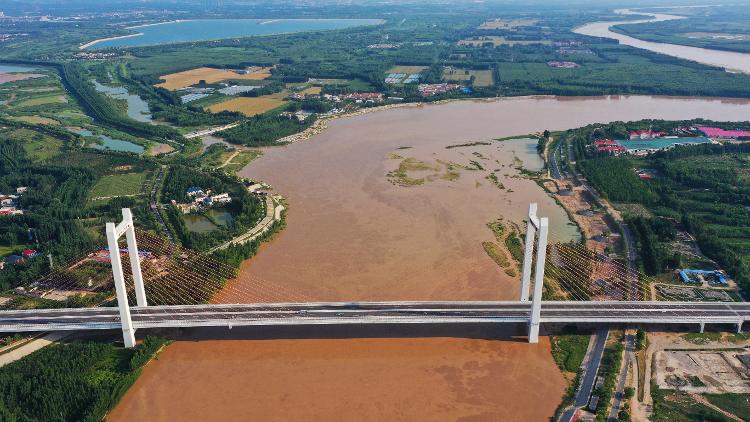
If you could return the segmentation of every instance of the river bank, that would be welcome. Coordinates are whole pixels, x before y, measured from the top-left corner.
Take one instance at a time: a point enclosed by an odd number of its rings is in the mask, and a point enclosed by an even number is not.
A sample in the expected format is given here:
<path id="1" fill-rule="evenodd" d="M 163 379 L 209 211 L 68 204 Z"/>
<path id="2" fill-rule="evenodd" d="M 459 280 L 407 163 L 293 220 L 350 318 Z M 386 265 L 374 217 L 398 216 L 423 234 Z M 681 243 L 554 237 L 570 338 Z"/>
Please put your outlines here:
<path id="1" fill-rule="evenodd" d="M 572 31 L 578 34 L 612 39 L 616 40 L 621 44 L 691 61 L 723 68 L 731 72 L 750 73 L 750 54 L 672 44 L 645 41 L 610 30 L 612 27 L 632 24 L 660 22 L 685 18 L 684 16 L 641 12 L 636 9 L 619 9 L 614 12 L 623 15 L 642 15 L 650 18 L 627 21 L 610 21 L 589 23 L 576 28 Z"/>

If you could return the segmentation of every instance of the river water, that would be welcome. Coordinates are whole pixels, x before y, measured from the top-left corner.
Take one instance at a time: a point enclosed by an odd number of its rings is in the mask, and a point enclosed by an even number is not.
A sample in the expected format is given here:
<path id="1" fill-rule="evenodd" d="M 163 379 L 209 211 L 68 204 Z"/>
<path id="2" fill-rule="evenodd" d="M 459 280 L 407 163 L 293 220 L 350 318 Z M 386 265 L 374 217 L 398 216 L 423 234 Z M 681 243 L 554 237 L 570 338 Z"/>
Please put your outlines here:
<path id="1" fill-rule="evenodd" d="M 241 173 L 268 182 L 289 199 L 288 227 L 243 266 L 243 279 L 264 282 L 315 300 L 447 299 L 515 299 L 520 282 L 499 270 L 482 249 L 481 242 L 493 238 L 485 224 L 500 217 L 520 224 L 529 201 L 540 202 L 540 214 L 552 217 L 553 238 L 562 239 L 575 235 L 562 210 L 532 181 L 520 177 L 516 166 L 539 167 L 530 141 L 491 141 L 505 136 L 576 127 L 590 123 L 649 118 L 682 119 L 698 117 L 725 120 L 746 120 L 750 114 L 750 102 L 743 100 L 634 96 L 626 97 L 564 98 L 545 97 L 456 102 L 401 108 L 332 121 L 326 131 L 306 141 L 267 150 Z M 552 360 L 546 336 L 538 345 L 526 345 L 524 334 L 507 327 L 457 327 L 451 332 L 433 332 L 426 328 L 369 329 L 361 339 L 347 339 L 347 329 L 304 328 L 293 330 L 192 330 L 149 365 L 108 420 L 130 420 L 431 420 L 542 421 L 552 415 L 564 391 L 565 381 Z M 426 179 L 422 185 L 402 187 L 387 176 L 407 157 L 420 161 L 431 169 L 409 172 L 410 177 Z M 445 177 L 443 163 L 462 165 L 458 177 Z M 477 141 L 491 144 L 445 149 L 449 146 Z M 485 177 L 494 172 L 505 189 L 501 189 Z M 408 338 L 410 330 L 419 330 L 430 338 Z M 234 292 L 254 288 L 233 283 Z"/>
<path id="2" fill-rule="evenodd" d="M 611 27 L 619 25 L 634 24 L 652 22 L 659 22 L 686 18 L 682 16 L 640 12 L 627 9 L 618 9 L 616 13 L 624 15 L 642 15 L 649 16 L 648 19 L 625 21 L 613 21 L 589 23 L 575 29 L 574 32 L 579 34 L 618 40 L 620 44 L 626 45 L 705 64 L 724 68 L 730 71 L 745 73 L 750 73 L 750 54 L 744 53 L 716 50 L 680 45 L 646 41 L 611 31 Z"/>

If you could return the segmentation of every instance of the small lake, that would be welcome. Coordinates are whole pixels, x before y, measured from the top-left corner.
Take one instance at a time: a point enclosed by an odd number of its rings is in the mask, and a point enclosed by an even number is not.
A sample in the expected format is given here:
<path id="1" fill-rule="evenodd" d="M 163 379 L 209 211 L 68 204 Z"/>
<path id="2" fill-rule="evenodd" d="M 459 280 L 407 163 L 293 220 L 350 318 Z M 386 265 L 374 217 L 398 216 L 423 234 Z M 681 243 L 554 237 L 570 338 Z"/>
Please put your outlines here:
<path id="1" fill-rule="evenodd" d="M 96 90 L 105 94 L 112 98 L 127 101 L 127 115 L 131 118 L 137 121 L 146 123 L 150 122 L 152 118 L 148 104 L 140 97 L 138 95 L 130 94 L 127 89 L 121 86 L 110 86 L 99 83 L 98 81 L 94 80 L 93 82 Z"/>
<path id="2" fill-rule="evenodd" d="M 212 231 L 217 228 L 217 225 L 204 215 L 200 214 L 187 214 L 183 216 L 187 229 L 196 233 L 206 233 Z M 234 219 L 229 211 L 222 209 L 211 209 L 206 212 L 216 223 L 222 226 L 227 226 Z"/>
<path id="3" fill-rule="evenodd" d="M 123 152 L 130 152 L 140 154 L 144 152 L 145 148 L 142 146 L 131 142 L 115 139 L 105 135 L 96 135 L 92 132 L 88 130 L 83 129 L 75 131 L 80 135 L 86 137 L 95 137 L 99 139 L 101 143 L 92 146 L 94 149 L 118 151 Z"/>
<path id="4" fill-rule="evenodd" d="M 200 19 L 194 20 L 178 21 L 152 25 L 127 28 L 138 33 L 128 36 L 99 40 L 88 44 L 83 48 L 93 48 L 97 49 L 117 47 L 128 47 L 211 40 L 242 37 L 312 31 L 341 29 L 359 26 L 381 24 L 383 20 L 377 19 L 277 19 L 273 20 L 263 19 Z"/>

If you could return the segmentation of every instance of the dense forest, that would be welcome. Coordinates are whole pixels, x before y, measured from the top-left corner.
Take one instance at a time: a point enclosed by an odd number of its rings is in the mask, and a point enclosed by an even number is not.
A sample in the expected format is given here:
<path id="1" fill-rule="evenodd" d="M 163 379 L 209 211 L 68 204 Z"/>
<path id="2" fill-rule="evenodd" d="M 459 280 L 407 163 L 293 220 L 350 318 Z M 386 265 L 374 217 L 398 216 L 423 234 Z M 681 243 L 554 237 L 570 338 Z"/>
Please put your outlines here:
<path id="1" fill-rule="evenodd" d="M 566 132 L 562 137 L 571 141 L 578 152 L 578 167 L 603 196 L 616 203 L 643 204 L 654 217 L 635 215 L 625 217 L 636 237 L 641 261 L 646 274 L 655 275 L 690 263 L 668 247 L 678 226 L 694 235 L 703 254 L 717 263 L 733 277 L 746 294 L 750 294 L 750 214 L 750 183 L 746 175 L 750 170 L 750 143 L 703 144 L 688 146 L 679 146 L 644 157 L 622 156 L 614 157 L 604 153 L 597 153 L 590 146 L 593 140 L 607 138 L 622 139 L 629 130 L 642 130 L 649 127 L 669 132 L 678 127 L 705 124 L 727 128 L 748 127 L 748 123 L 695 120 L 678 122 L 662 121 L 620 122 L 607 125 L 594 125 Z M 638 168 L 648 168 L 657 176 L 653 179 L 641 180 L 634 171 Z"/>
<path id="2" fill-rule="evenodd" d="M 35 421 L 101 421 L 109 410 L 113 408 L 138 377 L 143 366 L 166 344 L 166 340 L 156 337 L 147 337 L 134 349 L 123 349 L 110 344 L 94 342 L 81 342 L 54 344 L 12 363 L 0 368 L 0 420 L 8 422 Z"/>
<path id="3" fill-rule="evenodd" d="M 222 206 L 233 215 L 231 221 L 225 226 L 219 225 L 216 229 L 206 233 L 191 232 L 186 225 L 182 216 L 182 212 L 175 207 L 168 207 L 167 216 L 171 225 L 184 245 L 189 248 L 199 250 L 204 250 L 251 228 L 261 219 L 265 212 L 263 203 L 255 196 L 249 193 L 243 184 L 234 177 L 219 171 L 211 172 L 197 171 L 187 165 L 174 165 L 170 169 L 163 186 L 162 197 L 164 202 L 175 201 L 179 203 L 187 203 L 193 200 L 185 193 L 189 187 L 198 187 L 205 191 L 209 190 L 214 194 L 229 193 L 232 200 L 229 204 Z"/>
<path id="4" fill-rule="evenodd" d="M 218 134 L 228 142 L 239 145 L 256 146 L 272 145 L 279 139 L 299 132 L 310 126 L 316 119 L 315 115 L 309 116 L 305 121 L 300 123 L 295 119 L 277 115 L 259 115 L 250 118 L 239 126 L 222 132 Z"/>

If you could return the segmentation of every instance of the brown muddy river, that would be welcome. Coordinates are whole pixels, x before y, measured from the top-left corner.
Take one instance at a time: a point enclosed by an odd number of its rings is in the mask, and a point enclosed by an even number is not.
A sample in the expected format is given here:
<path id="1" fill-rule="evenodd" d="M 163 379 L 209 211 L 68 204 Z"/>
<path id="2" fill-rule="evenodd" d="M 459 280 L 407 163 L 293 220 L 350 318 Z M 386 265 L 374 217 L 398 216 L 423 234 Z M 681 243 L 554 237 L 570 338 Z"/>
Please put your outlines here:
<path id="1" fill-rule="evenodd" d="M 497 219 L 520 223 L 530 201 L 540 202 L 540 215 L 551 216 L 554 238 L 561 239 L 576 235 L 563 212 L 533 181 L 520 177 L 516 165 L 536 170 L 541 165 L 533 141 L 491 141 L 495 138 L 575 127 L 590 123 L 649 118 L 682 119 L 702 117 L 720 120 L 748 120 L 750 109 L 748 101 L 634 96 L 603 98 L 524 98 L 493 101 L 467 101 L 419 107 L 402 108 L 332 121 L 326 131 L 304 142 L 269 150 L 245 169 L 241 175 L 265 180 L 288 199 L 287 228 L 242 268 L 244 279 L 260 280 L 311 300 L 517 299 L 519 281 L 503 273 L 485 253 L 480 242 L 494 238 L 486 224 Z M 522 335 L 513 342 L 512 332 L 491 327 L 458 327 L 449 332 L 422 331 L 430 338 L 410 338 L 406 328 L 368 330 L 366 339 L 346 339 L 347 332 L 314 328 L 275 332 L 269 341 L 269 330 L 195 331 L 171 346 L 148 367 L 111 416 L 109 420 L 436 420 L 543 421 L 553 414 L 566 385 L 551 357 L 546 337 L 537 345 L 527 345 Z M 252 287 L 236 282 L 225 300 L 242 302 Z M 490 144 L 445 148 L 479 141 Z M 398 166 L 408 168 L 404 177 L 398 176 Z"/>

